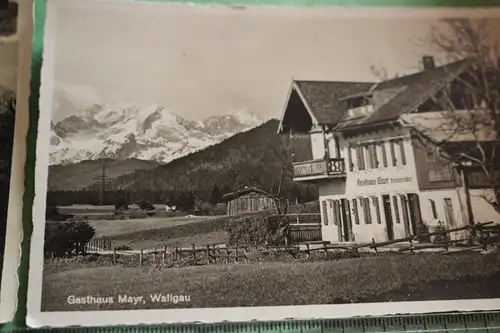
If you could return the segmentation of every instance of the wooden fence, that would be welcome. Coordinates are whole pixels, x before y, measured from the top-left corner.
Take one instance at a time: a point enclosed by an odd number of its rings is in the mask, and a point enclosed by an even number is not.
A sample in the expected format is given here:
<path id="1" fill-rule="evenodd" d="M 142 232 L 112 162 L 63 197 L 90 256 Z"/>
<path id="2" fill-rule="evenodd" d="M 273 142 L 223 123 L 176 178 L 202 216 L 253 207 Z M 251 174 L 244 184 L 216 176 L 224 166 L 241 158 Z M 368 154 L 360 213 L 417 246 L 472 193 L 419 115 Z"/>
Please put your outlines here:
<path id="1" fill-rule="evenodd" d="M 319 213 L 289 213 L 285 215 L 289 220 L 290 224 L 321 224 L 321 214 Z"/>
<path id="2" fill-rule="evenodd" d="M 295 255 L 300 252 L 299 246 L 285 246 L 281 247 L 271 246 L 227 246 L 224 244 L 215 245 L 197 246 L 193 244 L 191 247 L 179 247 L 148 250 L 126 250 L 122 251 L 114 249 L 111 251 L 101 252 L 101 254 L 107 255 L 112 255 L 112 263 L 117 264 L 130 263 L 141 266 L 146 264 L 153 265 L 163 265 L 167 267 L 179 266 L 200 265 L 220 263 L 226 264 L 231 263 L 247 263 L 271 254 L 289 253 L 288 254 Z"/>
<path id="3" fill-rule="evenodd" d="M 85 252 L 98 251 L 110 251 L 113 249 L 113 245 L 111 240 L 109 238 L 105 237 L 102 237 L 98 238 L 94 238 L 89 241 L 85 246 Z"/>
<path id="4" fill-rule="evenodd" d="M 289 231 L 289 237 L 291 244 L 296 244 L 304 242 L 317 241 L 322 240 L 321 225 L 316 223 L 315 223 L 313 224 L 291 224 Z"/>
<path id="5" fill-rule="evenodd" d="M 294 258 L 301 254 L 309 258 L 315 253 L 323 254 L 327 258 L 331 252 L 358 255 L 362 252 L 375 253 L 389 251 L 401 253 L 423 251 L 438 251 L 446 254 L 461 252 L 485 250 L 489 247 L 497 247 L 500 242 L 500 237 L 497 233 L 491 237 L 488 227 L 491 222 L 472 225 L 402 238 L 390 241 L 378 242 L 374 241 L 362 244 L 356 243 L 344 243 L 332 244 L 321 241 L 307 241 L 303 244 L 282 246 L 229 246 L 225 244 L 216 244 L 201 246 L 194 245 L 187 247 L 177 247 L 147 250 L 123 250 L 111 249 L 111 242 L 105 238 L 96 239 L 87 246 L 93 247 L 103 255 L 112 256 L 111 264 L 154 265 L 160 265 L 164 267 L 177 267 L 218 263 L 247 263 L 272 254 L 279 255 L 290 255 Z M 446 234 L 463 230 L 471 230 L 471 236 L 466 239 L 449 240 L 436 243 L 418 243 L 419 239 L 426 239 L 433 236 Z M 322 225 L 292 225 L 291 228 L 298 228 L 296 239 L 303 238 L 316 238 Z"/>

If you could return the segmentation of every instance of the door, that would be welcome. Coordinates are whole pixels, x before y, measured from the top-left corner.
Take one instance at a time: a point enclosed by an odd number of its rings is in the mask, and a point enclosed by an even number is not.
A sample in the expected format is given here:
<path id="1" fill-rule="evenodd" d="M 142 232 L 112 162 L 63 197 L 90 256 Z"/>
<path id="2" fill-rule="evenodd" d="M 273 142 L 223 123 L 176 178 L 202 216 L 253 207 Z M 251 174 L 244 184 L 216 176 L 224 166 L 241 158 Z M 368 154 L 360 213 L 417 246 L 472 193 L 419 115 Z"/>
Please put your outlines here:
<path id="1" fill-rule="evenodd" d="M 456 226 L 456 224 L 454 212 L 452 202 L 450 198 L 444 198 L 444 204 L 446 220 L 448 227 L 448 228 L 452 228 Z"/>
<path id="2" fill-rule="evenodd" d="M 387 236 L 388 240 L 393 240 L 394 238 L 393 219 L 391 206 L 390 197 L 389 195 L 383 195 L 382 197 L 384 213 L 385 217 L 387 233 Z"/>
<path id="3" fill-rule="evenodd" d="M 412 235 L 418 235 L 419 233 L 418 227 L 422 222 L 419 198 L 417 194 L 408 194 L 409 205 L 409 209 L 411 228 Z"/>

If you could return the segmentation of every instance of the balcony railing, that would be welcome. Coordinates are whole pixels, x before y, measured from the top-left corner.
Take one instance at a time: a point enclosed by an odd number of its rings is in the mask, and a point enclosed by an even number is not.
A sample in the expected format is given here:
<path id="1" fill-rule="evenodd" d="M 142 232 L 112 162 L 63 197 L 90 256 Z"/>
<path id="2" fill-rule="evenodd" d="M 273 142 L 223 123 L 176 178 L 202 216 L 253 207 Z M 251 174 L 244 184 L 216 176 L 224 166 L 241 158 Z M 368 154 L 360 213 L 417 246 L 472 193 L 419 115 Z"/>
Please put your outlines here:
<path id="1" fill-rule="evenodd" d="M 300 180 L 302 178 L 313 179 L 330 178 L 341 177 L 345 176 L 345 166 L 344 159 L 340 158 L 332 158 L 334 159 L 326 160 L 323 159 L 319 160 L 314 160 L 297 162 L 293 163 L 293 168 L 294 176 L 296 180 Z"/>

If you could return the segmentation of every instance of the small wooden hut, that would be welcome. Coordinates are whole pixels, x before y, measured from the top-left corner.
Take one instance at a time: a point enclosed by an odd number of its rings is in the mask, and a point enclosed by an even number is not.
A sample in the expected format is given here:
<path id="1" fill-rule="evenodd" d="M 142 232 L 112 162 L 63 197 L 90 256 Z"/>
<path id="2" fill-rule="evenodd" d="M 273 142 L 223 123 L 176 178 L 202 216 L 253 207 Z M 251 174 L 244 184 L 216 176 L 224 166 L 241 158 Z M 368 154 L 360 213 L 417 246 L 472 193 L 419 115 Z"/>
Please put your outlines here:
<path id="1" fill-rule="evenodd" d="M 226 194 L 222 196 L 223 201 L 227 202 L 227 215 L 234 215 L 265 210 L 272 209 L 276 209 L 276 201 L 270 193 L 264 190 L 254 187 L 245 187 L 243 189 Z"/>

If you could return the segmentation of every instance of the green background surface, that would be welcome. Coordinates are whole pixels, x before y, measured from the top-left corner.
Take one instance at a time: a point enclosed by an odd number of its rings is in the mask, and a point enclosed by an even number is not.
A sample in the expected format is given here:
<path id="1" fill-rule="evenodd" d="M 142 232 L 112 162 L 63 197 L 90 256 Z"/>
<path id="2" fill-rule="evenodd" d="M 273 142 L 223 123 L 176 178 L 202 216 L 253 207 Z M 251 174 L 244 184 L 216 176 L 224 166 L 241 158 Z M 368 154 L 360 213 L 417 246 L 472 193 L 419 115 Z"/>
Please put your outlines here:
<path id="1" fill-rule="evenodd" d="M 27 152 L 25 170 L 25 190 L 23 199 L 24 203 L 22 217 L 23 238 L 21 246 L 21 262 L 18 269 L 19 283 L 17 311 L 12 322 L 2 326 L 2 331 L 9 331 L 26 326 L 27 302 L 27 289 L 29 265 L 29 255 L 33 225 L 33 218 L 32 209 L 34 196 L 35 169 L 37 132 L 39 112 L 38 105 L 40 81 L 40 73 L 42 62 L 43 42 L 46 4 L 48 0 L 34 0 L 35 6 L 34 21 L 33 50 L 31 59 L 32 73 L 30 85 L 31 89 L 30 100 L 30 112 L 29 127 L 27 137 Z M 473 8 L 499 6 L 500 0 L 413 0 L 200 0 L 182 1 L 160 0 L 133 0 L 138 2 L 142 1 L 169 2 L 186 2 L 200 4 L 254 5 L 291 6 L 344 6 L 383 7 L 464 7 Z M 136 332 L 142 330 L 137 328 Z M 354 331 L 363 331 L 359 329 Z"/>

